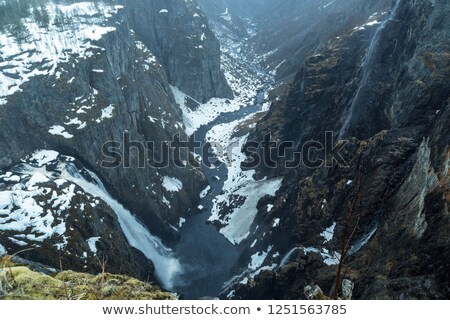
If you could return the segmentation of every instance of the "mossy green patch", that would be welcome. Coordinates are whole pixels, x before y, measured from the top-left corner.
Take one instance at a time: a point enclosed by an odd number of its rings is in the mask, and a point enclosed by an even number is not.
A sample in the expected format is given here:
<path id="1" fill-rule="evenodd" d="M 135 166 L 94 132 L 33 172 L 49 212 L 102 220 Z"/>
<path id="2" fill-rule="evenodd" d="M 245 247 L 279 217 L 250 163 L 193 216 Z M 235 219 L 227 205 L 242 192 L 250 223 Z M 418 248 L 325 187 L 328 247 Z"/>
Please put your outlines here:
<path id="1" fill-rule="evenodd" d="M 105 273 L 97 275 L 67 271 L 56 273 L 52 276 L 41 273 L 32 271 L 28 266 L 20 266 L 13 264 L 7 257 L 0 259 L 0 299 L 27 300 L 166 300 L 175 299 L 171 293 L 163 292 L 159 288 L 152 285 L 124 275 L 116 275 Z"/>

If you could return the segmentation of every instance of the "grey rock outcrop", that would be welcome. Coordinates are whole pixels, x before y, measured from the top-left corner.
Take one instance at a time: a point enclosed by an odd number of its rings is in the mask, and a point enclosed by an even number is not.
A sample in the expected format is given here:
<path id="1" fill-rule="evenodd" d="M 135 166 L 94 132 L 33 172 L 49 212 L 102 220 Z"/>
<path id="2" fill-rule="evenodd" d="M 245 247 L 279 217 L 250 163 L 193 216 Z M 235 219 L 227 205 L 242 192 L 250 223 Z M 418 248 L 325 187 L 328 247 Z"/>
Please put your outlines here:
<path id="1" fill-rule="evenodd" d="M 165 1 L 161 0 L 130 0 L 125 2 L 129 4 L 126 8 L 131 26 L 138 36 L 152 51 L 165 68 L 170 83 L 200 102 L 205 102 L 213 97 L 233 98 L 233 94 L 225 79 L 220 67 L 220 45 L 214 34 L 209 28 L 207 19 L 194 1 L 184 1 L 183 6 L 176 0 Z"/>
<path id="2" fill-rule="evenodd" d="M 131 140 L 146 145 L 147 141 L 156 142 L 152 151 L 155 158 L 159 157 L 158 145 L 164 141 L 170 141 L 176 133 L 184 134 L 181 111 L 177 107 L 169 84 L 177 86 L 202 102 L 214 96 L 230 96 L 231 92 L 220 69 L 220 45 L 208 27 L 206 19 L 193 2 L 163 1 L 125 1 L 123 9 L 103 22 L 104 26 L 115 30 L 89 42 L 94 44 L 87 58 L 69 52 L 67 61 L 59 63 L 56 76 L 36 76 L 21 85 L 21 90 L 7 97 L 7 104 L 0 107 L 0 166 L 5 168 L 19 162 L 22 157 L 39 149 L 50 149 L 75 157 L 100 176 L 113 195 L 132 211 L 155 233 L 167 240 L 177 238 L 171 225 L 178 225 L 179 218 L 199 199 L 191 194 L 199 194 L 204 182 L 202 174 L 194 168 L 138 168 L 139 156 L 135 148 L 130 154 L 130 169 L 121 165 L 111 169 L 100 166 L 103 160 L 110 160 L 101 152 L 104 142 L 113 141 L 122 142 L 121 152 L 124 153 L 123 136 L 127 132 Z M 178 192 L 166 191 L 162 186 L 163 177 L 170 176 L 180 180 L 184 187 Z M 48 131 L 56 127 L 67 131 L 56 135 Z M 43 60 L 34 67 L 44 69 L 47 61 Z M 72 25 L 69 21 L 65 28 L 78 28 L 75 20 Z M 5 64 L 9 58 L 5 56 Z"/>
<path id="3" fill-rule="evenodd" d="M 220 68 L 220 47 L 209 27 L 206 19 L 193 1 L 133 1 L 89 3 L 72 3 L 58 10 L 64 2 L 49 2 L 48 10 L 55 13 L 62 21 L 51 20 L 47 27 L 39 32 L 52 40 L 41 49 L 39 41 L 49 41 L 39 36 L 34 25 L 20 36 L 9 34 L 8 28 L 1 31 L 8 35 L 8 45 L 17 42 L 23 45 L 37 46 L 37 49 L 12 55 L 5 51 L 0 58 L 2 76 L 9 80 L 20 81 L 20 89 L 0 99 L 0 170 L 6 171 L 37 150 L 54 150 L 74 158 L 99 176 L 111 195 L 131 211 L 154 234 L 166 242 L 176 242 L 179 222 L 197 202 L 205 183 L 203 174 L 187 162 L 187 169 L 173 165 L 173 155 L 169 155 L 170 167 L 153 168 L 143 161 L 151 159 L 158 161 L 163 157 L 161 143 L 171 141 L 176 134 L 185 135 L 182 114 L 175 101 L 170 85 L 176 86 L 198 100 L 203 101 L 215 96 L 231 97 L 232 93 Z M 105 255 L 121 257 L 112 265 L 113 271 L 128 272 L 141 278 L 150 278 L 154 268 L 144 257 L 129 246 L 105 203 L 89 212 L 91 221 L 87 221 L 83 210 L 74 210 L 73 215 L 79 217 L 80 225 L 76 230 L 93 230 L 107 238 L 107 229 L 111 228 L 117 242 L 104 240 L 99 246 L 105 249 Z M 111 168 L 104 165 L 112 160 L 102 148 L 110 140 L 121 144 L 117 151 L 121 156 Z M 27 255 L 37 261 L 54 265 L 53 258 L 61 255 L 50 244 L 47 255 Z M 66 267 L 82 271 L 85 266 L 83 259 L 66 257 L 63 253 L 62 259 Z M 33 64 L 27 64 L 26 77 L 11 68 L 16 64 L 21 65 L 23 53 L 33 57 Z M 69 249 L 80 255 L 85 248 L 80 245 L 87 233 L 80 233 Z M 8 251 L 16 249 L 6 235 L 1 235 L 2 243 L 8 246 Z M 164 184 L 166 179 L 177 182 L 176 190 Z M 40 48 L 43 52 L 50 47 L 51 56 L 40 57 Z M 86 267 L 98 271 L 98 264 L 93 262 Z M 63 46 L 66 51 L 51 50 L 51 46 Z M 104 227 L 97 221 L 106 216 Z M 112 6 L 110 11 L 101 12 L 105 6 Z M 2 87 L 2 95 L 12 87 Z M 125 161 L 129 149 L 129 166 Z M 186 153 L 183 160 L 192 156 Z M 130 141 L 124 141 L 126 134 Z"/>
<path id="4" fill-rule="evenodd" d="M 448 86 L 450 59 L 448 41 L 450 26 L 445 16 L 450 12 L 446 1 L 419 0 L 414 2 L 400 0 L 397 7 L 393 6 L 390 20 L 383 24 L 378 17 L 377 24 L 351 27 L 337 38 L 322 44 L 315 54 L 306 59 L 285 94 L 274 100 L 270 113 L 259 123 L 249 140 L 260 141 L 265 133 L 271 132 L 275 141 L 294 141 L 297 147 L 308 141 L 323 141 L 324 131 L 331 131 L 342 146 L 342 155 L 349 165 L 343 167 L 336 164 L 315 169 L 300 166 L 295 169 L 286 169 L 280 161 L 276 169 L 262 169 L 259 176 L 284 176 L 285 180 L 270 213 L 261 210 L 256 223 L 271 223 L 276 217 L 281 219 L 281 226 L 277 231 L 259 226 L 257 238 L 261 238 L 263 232 L 271 232 L 270 243 L 279 242 L 279 251 L 286 253 L 293 247 L 318 248 L 305 255 L 300 255 L 296 262 L 261 275 L 248 285 L 233 289 L 240 298 L 250 297 L 258 287 L 270 293 L 266 298 L 285 298 L 298 299 L 306 284 L 315 283 L 327 293 L 332 291 L 336 275 L 336 261 L 316 262 L 330 252 L 340 253 L 345 225 L 352 206 L 356 217 L 350 223 L 355 233 L 352 239 L 352 245 L 345 258 L 343 276 L 354 282 L 353 299 L 440 299 L 449 297 L 450 284 L 445 272 L 450 263 L 448 256 L 439 254 L 449 249 L 449 136 L 450 107 L 449 102 L 450 90 Z M 336 222 L 332 239 L 325 242 L 321 232 Z M 351 105 L 367 73 L 367 84 L 352 111 Z M 348 127 L 344 125 L 353 111 Z M 288 272 L 298 265 L 297 272 Z M 268 265 L 277 259 L 267 259 Z"/>

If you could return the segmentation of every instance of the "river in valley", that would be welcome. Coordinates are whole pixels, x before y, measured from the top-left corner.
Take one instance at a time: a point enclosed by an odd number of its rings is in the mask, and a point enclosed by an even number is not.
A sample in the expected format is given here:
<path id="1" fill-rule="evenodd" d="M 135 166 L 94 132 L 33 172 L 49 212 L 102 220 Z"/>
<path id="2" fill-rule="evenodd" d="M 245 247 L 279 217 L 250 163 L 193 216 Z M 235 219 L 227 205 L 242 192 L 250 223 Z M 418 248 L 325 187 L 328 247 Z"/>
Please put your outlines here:
<path id="1" fill-rule="evenodd" d="M 180 261 L 183 268 L 183 272 L 176 281 L 177 285 L 173 288 L 178 292 L 182 293 L 184 298 L 189 299 L 204 297 L 217 297 L 221 291 L 223 284 L 235 275 L 239 266 L 238 262 L 242 248 L 234 245 L 220 233 L 216 227 L 207 221 L 210 216 L 214 198 L 220 194 L 229 173 L 225 164 L 215 167 L 209 167 L 203 164 L 201 169 L 209 181 L 210 189 L 208 195 L 201 200 L 200 205 L 203 210 L 189 218 L 180 230 L 181 239 L 175 249 L 175 255 Z M 203 144 L 206 143 L 206 135 L 214 126 L 238 120 L 260 111 L 264 101 L 265 89 L 258 93 L 255 103 L 237 111 L 222 114 L 212 122 L 199 128 L 195 135 L 195 139 Z"/>

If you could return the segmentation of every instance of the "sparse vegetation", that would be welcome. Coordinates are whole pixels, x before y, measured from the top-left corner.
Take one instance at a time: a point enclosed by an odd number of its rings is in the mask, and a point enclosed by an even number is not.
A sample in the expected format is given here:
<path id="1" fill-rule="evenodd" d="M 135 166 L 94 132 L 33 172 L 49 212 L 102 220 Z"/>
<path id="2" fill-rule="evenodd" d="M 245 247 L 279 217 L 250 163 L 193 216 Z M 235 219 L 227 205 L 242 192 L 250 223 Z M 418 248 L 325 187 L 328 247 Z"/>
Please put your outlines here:
<path id="1" fill-rule="evenodd" d="M 72 18 L 64 14 L 61 10 L 57 8 L 55 14 L 53 23 L 51 20 L 50 14 L 47 8 L 48 0 L 6 0 L 5 2 L 0 4 L 0 31 L 8 30 L 18 37 L 23 36 L 23 32 L 26 31 L 22 19 L 29 18 L 33 18 L 39 26 L 44 28 L 48 27 L 50 23 L 62 28 L 63 26 L 72 23 Z M 53 1 L 56 3 L 72 3 L 69 1 Z"/>
<path id="2" fill-rule="evenodd" d="M 35 20 L 40 27 L 48 27 L 48 26 L 50 22 L 50 17 L 48 12 L 45 6 L 41 6 L 39 7 L 34 7 L 33 10 L 33 15 L 35 19 Z"/>
<path id="3" fill-rule="evenodd" d="M 70 17 L 66 15 L 58 8 L 56 8 L 55 15 L 53 23 L 56 26 L 62 29 L 64 28 L 64 26 L 71 24 L 73 21 L 74 20 Z"/>
<path id="4" fill-rule="evenodd" d="M 109 274 L 104 271 L 98 275 L 94 275 L 69 271 L 64 271 L 49 275 L 38 272 L 32 271 L 29 266 L 23 265 L 19 265 L 13 262 L 10 256 L 6 256 L 0 259 L 0 299 L 25 300 L 170 300 L 175 298 L 171 293 L 162 292 L 159 288 L 152 285 L 127 276 Z"/>
<path id="5" fill-rule="evenodd" d="M 0 4 L 0 30 L 4 29 L 8 26 L 15 27 L 19 27 L 22 25 L 21 20 L 29 17 L 33 15 L 38 23 L 44 25 L 49 22 L 49 16 L 44 5 L 48 2 L 45 0 L 7 0 Z"/>

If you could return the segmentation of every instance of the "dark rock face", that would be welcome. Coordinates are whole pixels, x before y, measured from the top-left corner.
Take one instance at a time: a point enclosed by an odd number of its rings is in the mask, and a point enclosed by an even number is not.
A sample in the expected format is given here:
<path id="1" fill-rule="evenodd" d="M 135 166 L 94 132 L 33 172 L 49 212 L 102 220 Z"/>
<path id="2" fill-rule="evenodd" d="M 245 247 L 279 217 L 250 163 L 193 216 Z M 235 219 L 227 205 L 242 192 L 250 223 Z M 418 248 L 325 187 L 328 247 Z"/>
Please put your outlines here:
<path id="1" fill-rule="evenodd" d="M 55 150 L 62 154 L 71 156 L 98 175 L 111 194 L 141 220 L 151 232 L 167 242 L 175 241 L 178 235 L 172 226 L 178 226 L 180 220 L 199 199 L 198 195 L 204 187 L 205 179 L 202 173 L 188 163 L 186 168 L 172 166 L 159 168 L 150 167 L 144 160 L 151 159 L 158 161 L 162 158 L 161 142 L 171 141 L 175 134 L 185 135 L 181 111 L 176 104 L 170 85 L 177 86 L 197 100 L 204 101 L 214 96 L 231 97 L 232 93 L 220 68 L 220 48 L 203 15 L 192 1 L 143 1 L 124 1 L 114 14 L 101 14 L 82 13 L 103 8 L 103 4 L 75 4 L 74 17 L 67 17 L 63 26 L 49 25 L 49 35 L 56 29 L 65 45 L 74 39 L 63 39 L 73 28 L 75 36 L 79 36 L 84 24 L 88 26 L 85 39 L 68 49 L 53 71 L 49 66 L 50 56 L 35 62 L 32 67 L 42 73 L 24 81 L 16 92 L 0 100 L 0 169 L 6 171 L 37 150 Z M 111 209 L 102 202 L 95 208 L 74 208 L 67 212 L 67 228 L 73 228 L 65 253 L 58 253 L 50 241 L 35 252 L 26 253 L 27 257 L 56 267 L 60 262 L 54 260 L 60 256 L 64 267 L 82 271 L 86 269 L 98 271 L 100 266 L 94 257 L 87 262 L 81 256 L 86 250 L 85 238 L 97 232 L 103 240 L 111 236 L 114 241 L 98 241 L 99 253 L 112 258 L 106 263 L 111 272 L 125 272 L 143 279 L 152 279 L 153 267 L 143 255 L 130 247 L 123 235 Z M 110 140 L 120 143 L 121 162 L 111 168 L 101 165 L 105 161 L 111 165 L 111 158 L 104 153 L 103 145 Z M 182 186 L 177 192 L 163 185 L 166 177 L 177 179 Z M 2 64 L 1 72 L 7 72 L 9 60 L 16 62 L 17 56 L 0 56 Z M 11 253 L 19 248 L 8 240 L 9 236 L 1 234 L 2 243 Z M 20 39 L 23 43 L 32 42 L 32 34 Z M 124 162 L 129 149 L 129 166 Z M 174 157 L 170 155 L 169 163 L 173 164 Z M 81 54 L 76 45 L 83 47 Z M 130 141 L 123 142 L 127 134 Z M 74 252 L 74 256 L 67 256 L 68 252 Z M 185 153 L 184 160 L 191 156 Z M 99 30 L 103 36 L 95 35 Z"/>
<path id="2" fill-rule="evenodd" d="M 214 96 L 229 96 L 230 90 L 220 70 L 220 59 L 219 44 L 207 25 L 206 20 L 192 2 L 133 1 L 125 4 L 124 9 L 107 21 L 107 26 L 114 26 L 115 31 L 105 34 L 101 39 L 91 41 L 95 44 L 88 59 L 75 54 L 58 66 L 59 76 L 36 76 L 21 86 L 22 91 L 8 97 L 8 102 L 0 109 L 0 166 L 5 168 L 19 162 L 22 157 L 39 149 L 49 149 L 73 156 L 99 175 L 108 187 L 111 193 L 135 213 L 152 231 L 167 240 L 177 238 L 169 224 L 178 225 L 179 217 L 198 200 L 191 194 L 199 194 L 204 182 L 202 174 L 195 169 L 165 168 L 157 170 L 150 168 L 137 168 L 140 158 L 134 148 L 130 155 L 130 168 L 119 167 L 111 169 L 100 166 L 103 160 L 112 160 L 102 154 L 102 145 L 109 141 L 123 142 L 123 133 L 129 133 L 130 139 L 144 145 L 149 141 L 154 141 L 156 146 L 152 148 L 155 158 L 160 155 L 158 144 L 163 141 L 170 141 L 176 133 L 184 134 L 181 113 L 174 100 L 169 83 L 178 86 L 201 101 Z M 175 177 L 183 183 L 183 189 L 177 193 L 167 191 L 160 185 L 164 176 Z M 63 126 L 72 138 L 68 138 L 48 133 L 53 126 Z M 76 118 L 87 125 L 79 130 L 77 124 L 65 124 Z M 102 118 L 103 112 L 113 105 L 112 115 Z M 171 203 L 163 202 L 162 194 Z M 159 12 L 166 8 L 169 13 Z"/>
<path id="3" fill-rule="evenodd" d="M 253 17 L 261 9 L 265 7 L 261 2 L 266 4 L 264 0 L 262 1 L 220 1 L 198 0 L 196 1 L 207 16 L 209 21 L 213 24 L 218 24 L 223 26 L 230 31 L 228 32 L 241 38 L 249 38 L 251 36 L 247 29 L 248 27 L 249 17 Z"/>
<path id="4" fill-rule="evenodd" d="M 345 224 L 351 225 L 352 232 L 342 276 L 355 282 L 354 299 L 441 299 L 449 297 L 450 285 L 446 271 L 450 263 L 449 257 L 441 253 L 449 250 L 449 143 L 450 89 L 449 22 L 443 17 L 449 14 L 448 4 L 443 1 L 424 1 L 400 1 L 390 20 L 362 29 L 353 27 L 336 39 L 329 41 L 313 56 L 307 58 L 287 91 L 273 104 L 270 112 L 254 131 L 252 139 L 258 141 L 269 131 L 278 141 L 293 141 L 299 146 L 309 140 L 322 141 L 325 131 L 331 131 L 341 144 L 348 140 L 341 154 L 348 163 L 348 167 L 331 166 L 327 168 L 311 169 L 302 167 L 287 170 L 281 166 L 274 170 L 261 169 L 260 176 L 285 176 L 284 184 L 270 213 L 259 213 L 259 221 L 273 221 L 274 216 L 281 218 L 280 228 L 272 232 L 270 238 L 277 239 L 286 233 L 290 239 L 282 242 L 278 249 L 284 253 L 295 247 L 321 247 L 330 252 L 339 252 L 345 235 Z M 249 298 L 261 291 L 265 293 L 259 298 L 304 298 L 303 289 L 306 284 L 318 284 L 326 294 L 333 290 L 337 267 L 335 262 L 330 265 L 314 260 L 321 256 L 311 250 L 305 255 L 301 249 L 301 254 L 293 255 L 285 265 L 276 270 L 263 272 L 247 284 L 234 287 L 236 298 Z M 332 238 L 325 242 L 319 234 L 335 221 L 336 225 Z M 359 90 L 360 95 L 353 110 L 351 106 Z M 278 259 L 268 258 L 265 265 Z M 349 211 L 354 213 L 349 220 Z M 269 229 L 260 227 L 265 233 Z"/>
<path id="5" fill-rule="evenodd" d="M 205 102 L 213 97 L 233 98 L 233 94 L 220 68 L 220 45 L 213 32 L 209 29 L 207 19 L 194 1 L 184 1 L 183 6 L 176 0 L 167 1 L 159 0 L 154 1 L 142 0 L 130 0 L 127 9 L 131 26 L 138 36 L 154 53 L 164 66 L 167 72 L 169 82 L 198 101 Z"/>
<path id="6" fill-rule="evenodd" d="M 350 0 L 346 1 L 307 0 L 303 1 L 277 2 L 273 1 L 263 6 L 262 12 L 255 17 L 261 23 L 260 31 L 264 36 L 257 40 L 259 49 L 268 52 L 272 52 L 267 59 L 266 64 L 274 67 L 279 65 L 277 76 L 279 80 L 291 81 L 306 58 L 314 53 L 323 43 L 339 36 L 351 28 L 363 24 L 374 12 L 383 13 L 391 8 L 392 0 Z"/>

